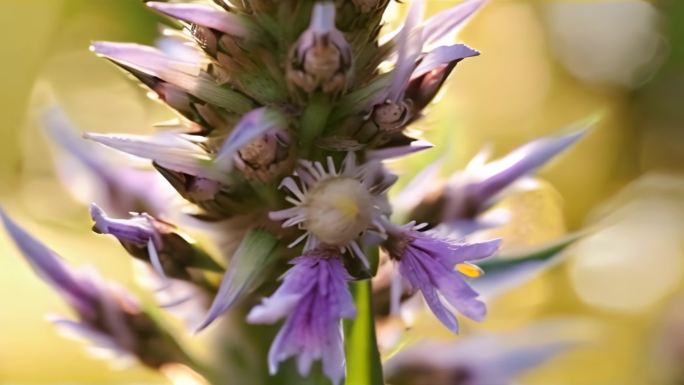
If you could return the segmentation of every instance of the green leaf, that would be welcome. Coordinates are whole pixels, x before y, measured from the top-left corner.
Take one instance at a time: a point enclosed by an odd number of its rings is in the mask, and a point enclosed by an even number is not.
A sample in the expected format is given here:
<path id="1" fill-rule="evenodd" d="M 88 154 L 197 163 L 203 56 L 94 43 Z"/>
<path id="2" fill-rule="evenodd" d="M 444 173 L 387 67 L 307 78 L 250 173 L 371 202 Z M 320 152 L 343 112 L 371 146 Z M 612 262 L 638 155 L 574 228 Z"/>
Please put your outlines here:
<path id="1" fill-rule="evenodd" d="M 248 232 L 229 262 L 228 270 L 223 277 L 219 290 L 203 323 L 199 326 L 198 330 L 202 330 L 227 310 L 244 295 L 250 293 L 260 284 L 265 272 L 270 266 L 272 261 L 276 259 L 278 241 L 273 235 L 263 229 L 253 229 Z"/>
<path id="2" fill-rule="evenodd" d="M 374 319 L 372 309 L 372 288 L 370 280 L 351 283 L 350 286 L 356 302 L 357 312 L 356 320 L 345 321 L 347 374 L 346 385 L 383 385 L 382 367 L 376 339 Z M 377 247 L 374 251 L 377 255 Z"/>
<path id="3" fill-rule="evenodd" d="M 578 231 L 564 236 L 547 243 L 540 245 L 522 249 L 518 249 L 507 253 L 500 253 L 495 258 L 478 263 L 478 266 L 484 270 L 487 274 L 500 272 L 514 266 L 533 261 L 542 261 L 549 260 L 563 250 L 587 233 L 587 231 Z"/>
<path id="4" fill-rule="evenodd" d="M 562 262 L 565 254 L 563 252 L 567 247 L 587 233 L 587 231 L 580 232 L 572 233 L 540 246 L 516 250 L 510 253 L 502 254 L 489 261 L 477 264 L 485 271 L 485 275 L 471 282 L 473 288 L 489 302 L 522 285 Z"/>

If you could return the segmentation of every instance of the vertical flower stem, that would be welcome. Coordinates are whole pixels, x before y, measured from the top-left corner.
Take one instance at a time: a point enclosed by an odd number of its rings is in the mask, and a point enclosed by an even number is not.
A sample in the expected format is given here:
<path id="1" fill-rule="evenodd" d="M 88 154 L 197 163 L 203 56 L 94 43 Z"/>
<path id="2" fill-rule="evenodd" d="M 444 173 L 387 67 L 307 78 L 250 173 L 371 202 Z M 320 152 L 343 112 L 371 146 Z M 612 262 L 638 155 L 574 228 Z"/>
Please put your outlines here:
<path id="1" fill-rule="evenodd" d="M 313 149 L 313 141 L 323 133 L 327 124 L 327 121 L 333 106 L 326 95 L 321 93 L 315 93 L 309 98 L 309 102 L 303 114 L 301 122 L 299 143 L 300 141 L 300 154 L 302 158 L 308 158 Z"/>
<path id="2" fill-rule="evenodd" d="M 347 366 L 347 376 L 346 385 L 384 385 L 380 356 L 377 345 L 374 320 L 372 308 L 372 286 L 370 280 L 351 283 L 351 289 L 356 301 L 357 315 L 356 320 L 345 321 Z"/>

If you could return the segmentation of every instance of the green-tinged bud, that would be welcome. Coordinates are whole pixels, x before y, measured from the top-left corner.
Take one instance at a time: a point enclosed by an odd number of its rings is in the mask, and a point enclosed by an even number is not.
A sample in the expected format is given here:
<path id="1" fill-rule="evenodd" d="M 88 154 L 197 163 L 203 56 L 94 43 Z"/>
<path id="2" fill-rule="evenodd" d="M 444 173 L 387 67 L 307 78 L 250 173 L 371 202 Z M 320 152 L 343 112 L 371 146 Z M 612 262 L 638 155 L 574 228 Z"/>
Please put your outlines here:
<path id="1" fill-rule="evenodd" d="M 314 6 L 309 27 L 300 37 L 290 52 L 290 58 L 288 62 L 287 75 L 288 81 L 306 92 L 313 92 L 319 89 L 326 93 L 336 94 L 345 90 L 351 75 L 352 57 L 351 49 L 343 34 L 335 26 L 335 7 L 333 3 L 318 3 Z"/>

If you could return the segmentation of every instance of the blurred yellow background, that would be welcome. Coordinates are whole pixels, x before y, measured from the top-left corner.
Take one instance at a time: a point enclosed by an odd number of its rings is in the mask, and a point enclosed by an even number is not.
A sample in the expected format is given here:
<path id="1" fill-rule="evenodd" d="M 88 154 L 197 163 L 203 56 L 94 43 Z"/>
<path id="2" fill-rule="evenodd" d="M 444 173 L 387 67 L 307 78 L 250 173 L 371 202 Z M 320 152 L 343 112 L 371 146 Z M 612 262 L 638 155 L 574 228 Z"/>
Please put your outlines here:
<path id="1" fill-rule="evenodd" d="M 601 338 L 557 359 L 522 379 L 529 384 L 615 385 L 666 384 L 677 365 L 684 366 L 684 304 L 680 295 L 684 270 L 684 1 L 554 1 L 492 0 L 459 35 L 459 39 L 482 52 L 481 56 L 458 65 L 439 104 L 432 106 L 427 118 L 416 126 L 441 149 L 405 161 L 407 177 L 429 162 L 444 155 L 448 170 L 461 168 L 487 143 L 493 144 L 497 156 L 543 134 L 553 133 L 571 123 L 598 114 L 602 119 L 578 145 L 540 172 L 543 182 L 538 189 L 511 197 L 501 204 L 514 208 L 513 222 L 501 231 L 509 247 L 537 244 L 590 224 L 599 224 L 601 229 L 571 249 L 568 262 L 494 303 L 484 329 L 509 330 L 546 316 L 583 316 L 597 321 Z M 0 0 L 2 63 L 0 73 L 2 117 L 0 151 L 0 204 L 22 224 L 71 262 L 95 265 L 106 277 L 136 288 L 129 259 L 111 240 L 91 234 L 87 207 L 72 198 L 55 175 L 52 150 L 39 124 L 41 109 L 55 99 L 82 130 L 102 132 L 151 132 L 153 123 L 173 117 L 171 113 L 145 96 L 145 92 L 109 63 L 87 51 L 91 40 L 154 42 L 160 20 L 136 0 Z M 139 367 L 121 371 L 88 356 L 80 343 L 62 339 L 44 318 L 45 313 L 69 313 L 59 297 L 33 275 L 4 234 L 0 234 L 0 383 L 99 383 L 164 382 L 162 378 Z M 427 1 L 430 13 L 452 6 L 456 1 Z"/>

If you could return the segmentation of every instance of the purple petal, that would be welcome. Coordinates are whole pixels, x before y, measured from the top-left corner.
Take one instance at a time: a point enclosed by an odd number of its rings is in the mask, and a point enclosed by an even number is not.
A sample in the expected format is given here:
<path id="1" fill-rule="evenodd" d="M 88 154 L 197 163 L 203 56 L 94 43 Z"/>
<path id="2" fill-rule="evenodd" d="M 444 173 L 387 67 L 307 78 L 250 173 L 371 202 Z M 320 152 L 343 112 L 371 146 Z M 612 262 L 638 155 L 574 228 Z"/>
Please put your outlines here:
<path id="1" fill-rule="evenodd" d="M 486 0 L 467 0 L 451 8 L 434 15 L 423 23 L 423 45 L 430 45 L 439 43 L 448 44 L 453 40 L 454 36 L 460 27 L 484 4 Z"/>
<path id="2" fill-rule="evenodd" d="M 309 29 L 318 34 L 323 34 L 328 33 L 336 29 L 335 24 L 335 5 L 331 2 L 317 2 L 314 6 L 312 13 Z"/>
<path id="3" fill-rule="evenodd" d="M 426 270 L 424 265 L 419 261 L 419 257 L 407 252 L 400 261 L 399 266 L 400 274 L 409 282 L 412 287 L 421 291 L 426 303 L 436 317 L 450 330 L 456 333 L 458 332 L 458 323 L 455 316 L 446 308 L 439 297 L 435 286 Z"/>
<path id="4" fill-rule="evenodd" d="M 287 272 L 280 287 L 273 295 L 254 308 L 248 317 L 249 322 L 272 322 L 287 315 L 287 319 L 275 339 L 269 352 L 269 367 L 272 374 L 276 372 L 279 363 L 293 356 L 297 356 L 297 364 L 300 374 L 307 375 L 314 361 L 318 359 L 322 360 L 323 371 L 334 384 L 338 384 L 344 376 L 345 362 L 341 318 L 354 318 L 356 312 L 351 295 L 347 287 L 348 275 L 338 256 L 319 256 L 314 253 L 319 251 L 315 250 L 310 254 L 296 258 L 293 262 L 294 266 Z"/>
<path id="5" fill-rule="evenodd" d="M 61 109 L 54 107 L 47 111 L 44 116 L 44 128 L 52 140 L 59 144 L 66 153 L 77 160 L 79 165 L 85 166 L 86 171 L 70 162 L 58 163 L 58 170 L 66 186 L 71 189 L 78 198 L 88 203 L 95 201 L 102 203 L 107 209 L 121 215 L 140 209 L 142 205 L 145 210 L 157 214 L 165 209 L 165 204 L 171 196 L 171 191 L 155 172 L 148 170 L 142 170 L 131 168 L 106 156 L 99 146 L 84 139 L 79 131 L 74 128 L 72 123 Z M 87 178 L 88 184 L 96 188 L 93 194 L 84 193 L 80 182 L 83 177 Z"/>
<path id="6" fill-rule="evenodd" d="M 478 56 L 479 52 L 463 44 L 456 44 L 458 45 L 441 46 L 426 54 L 411 75 L 411 79 L 417 78 L 427 73 L 440 67 L 469 57 Z"/>
<path id="7" fill-rule="evenodd" d="M 172 17 L 191 23 L 211 28 L 233 36 L 244 37 L 248 36 L 248 30 L 237 15 L 216 8 L 208 5 L 196 4 L 175 4 L 159 2 L 147 2 L 146 5 L 155 10 Z"/>
<path id="8" fill-rule="evenodd" d="M 501 159 L 485 165 L 477 175 L 479 181 L 468 186 L 467 194 L 473 201 L 483 205 L 511 184 L 521 177 L 532 173 L 561 152 L 565 150 L 575 143 L 585 134 L 584 130 L 560 137 L 547 137 L 536 140 L 516 149 Z"/>
<path id="9" fill-rule="evenodd" d="M 327 332 L 330 337 L 335 338 L 331 341 L 329 341 L 325 349 L 323 349 L 321 360 L 323 365 L 323 372 L 331 381 L 335 385 L 339 385 L 345 376 L 346 364 L 343 337 L 342 326 L 339 322 L 337 325 L 333 324 L 329 326 L 331 330 Z"/>
<path id="10" fill-rule="evenodd" d="M 437 270 L 436 268 L 430 271 L 434 273 L 433 279 L 443 297 L 460 313 L 469 318 L 476 321 L 482 321 L 486 314 L 486 308 L 485 304 L 476 298 L 480 295 L 466 283 L 463 277 L 456 272 L 451 270 Z"/>
<path id="11" fill-rule="evenodd" d="M 383 160 L 401 157 L 435 147 L 432 143 L 422 140 L 416 140 L 407 145 L 403 146 L 382 148 L 367 151 L 367 158 L 375 160 Z"/>
<path id="12" fill-rule="evenodd" d="M 453 268 L 456 264 L 465 262 L 474 261 L 490 257 L 496 253 L 501 243 L 501 238 L 487 241 L 475 243 L 463 243 L 452 246 L 449 254 L 440 255 L 440 261 L 446 268 Z"/>
<path id="13" fill-rule="evenodd" d="M 408 11 L 408 15 L 402 28 L 397 37 L 397 57 L 392 75 L 392 80 L 387 92 L 386 100 L 380 100 L 379 103 L 389 100 L 396 102 L 400 102 L 403 98 L 404 91 L 407 86 L 412 73 L 415 69 L 417 60 L 422 50 L 422 29 L 418 25 L 423 16 L 424 8 L 424 4 L 423 0 L 413 1 Z"/>
<path id="14" fill-rule="evenodd" d="M 119 241 L 131 242 L 142 246 L 147 244 L 149 240 L 154 240 L 159 248 L 161 243 L 158 233 L 152 224 L 145 218 L 141 216 L 137 216 L 130 219 L 115 219 L 108 217 L 104 211 L 94 203 L 90 206 L 90 213 L 92 218 L 95 222 L 94 228 L 100 233 L 114 235 Z"/>
<path id="15" fill-rule="evenodd" d="M 255 324 L 272 324 L 285 317 L 291 312 L 301 299 L 303 295 L 295 294 L 287 294 L 281 293 L 268 298 L 263 299 L 262 303 L 251 309 L 247 316 L 247 322 Z"/>
<path id="16" fill-rule="evenodd" d="M 191 175 L 218 181 L 227 181 L 227 174 L 209 166 L 212 160 L 211 156 L 189 136 L 167 132 L 149 136 L 120 134 L 105 134 L 85 133 L 84 137 L 129 154 L 151 160 L 166 168 Z"/>
<path id="17" fill-rule="evenodd" d="M 469 286 L 462 274 L 454 270 L 454 264 L 472 259 L 483 258 L 492 254 L 498 245 L 499 240 L 473 244 L 459 244 L 445 238 L 440 238 L 430 233 L 424 233 L 404 227 L 403 230 L 392 229 L 391 235 L 386 246 L 391 258 L 399 262 L 399 272 L 414 289 L 420 290 L 427 304 L 438 319 L 448 328 L 454 332 L 458 332 L 458 322 L 451 310 L 443 301 L 445 300 L 460 313 L 469 318 L 479 321 L 483 319 L 486 313 L 485 304 L 478 300 L 479 294 Z M 403 250 L 401 255 L 394 255 L 398 250 Z"/>
<path id="18" fill-rule="evenodd" d="M 170 83 L 175 84 L 185 89 L 194 87 L 195 81 L 192 77 L 198 73 L 201 64 L 193 60 L 184 60 L 172 57 L 160 50 L 153 47 L 131 43 L 123 43 L 105 42 L 94 42 L 91 46 L 91 50 L 97 54 L 140 71 L 146 74 L 158 77 Z"/>
<path id="19" fill-rule="evenodd" d="M 60 293 L 82 314 L 93 313 L 90 305 L 97 294 L 92 286 L 86 284 L 63 262 L 59 256 L 20 227 L 0 209 L 0 216 L 8 233 L 33 269 L 38 275 Z"/>

